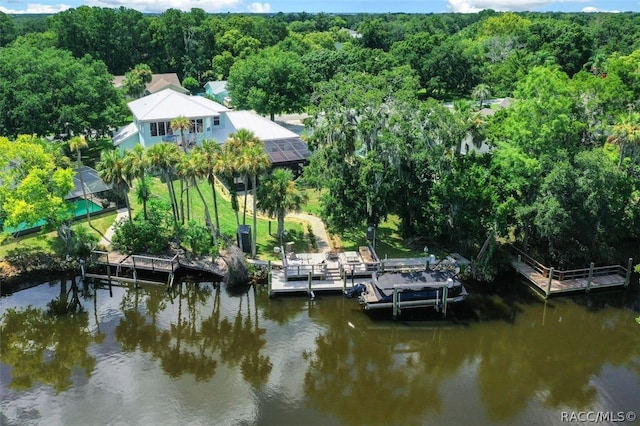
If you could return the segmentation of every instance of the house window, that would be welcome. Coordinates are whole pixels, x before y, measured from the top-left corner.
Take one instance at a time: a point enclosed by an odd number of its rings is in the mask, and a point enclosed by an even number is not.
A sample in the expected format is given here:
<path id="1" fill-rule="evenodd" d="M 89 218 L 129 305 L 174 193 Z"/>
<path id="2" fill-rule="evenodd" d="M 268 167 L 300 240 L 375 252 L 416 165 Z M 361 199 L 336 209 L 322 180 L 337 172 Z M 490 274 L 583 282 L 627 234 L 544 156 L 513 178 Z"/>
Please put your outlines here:
<path id="1" fill-rule="evenodd" d="M 170 122 L 166 122 L 162 121 L 163 122 L 154 122 L 150 123 L 150 128 L 151 136 L 157 136 L 172 135 L 173 133 L 170 124 Z"/>
<path id="2" fill-rule="evenodd" d="M 220 116 L 214 116 L 213 119 L 213 126 L 220 126 Z"/>
<path id="3" fill-rule="evenodd" d="M 202 133 L 203 131 L 203 120 L 201 119 L 193 119 L 195 120 L 191 120 L 190 133 Z"/>

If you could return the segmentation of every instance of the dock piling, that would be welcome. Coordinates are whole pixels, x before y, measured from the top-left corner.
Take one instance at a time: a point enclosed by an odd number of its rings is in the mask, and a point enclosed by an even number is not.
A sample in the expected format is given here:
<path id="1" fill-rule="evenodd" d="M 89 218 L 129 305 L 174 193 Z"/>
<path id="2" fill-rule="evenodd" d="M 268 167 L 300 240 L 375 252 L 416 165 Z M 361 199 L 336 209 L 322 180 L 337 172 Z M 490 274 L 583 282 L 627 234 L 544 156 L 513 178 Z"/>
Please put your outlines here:
<path id="1" fill-rule="evenodd" d="M 442 316 L 445 317 L 446 317 L 447 312 L 448 296 L 448 287 L 446 286 L 443 287 L 442 300 Z"/>
<path id="2" fill-rule="evenodd" d="M 393 292 L 392 304 L 393 306 L 393 318 L 396 319 L 400 312 L 399 302 L 400 296 L 397 287 L 394 287 Z"/>
<path id="3" fill-rule="evenodd" d="M 312 279 L 313 275 L 311 271 L 309 271 L 308 274 L 308 294 L 311 295 L 312 293 Z"/>
<path id="4" fill-rule="evenodd" d="M 552 267 L 551 267 L 548 272 L 549 273 L 548 278 L 548 284 L 546 292 L 546 297 L 550 297 L 549 296 L 551 292 L 551 288 L 553 279 L 554 268 Z"/>
<path id="5" fill-rule="evenodd" d="M 593 277 L 594 262 L 591 262 L 590 265 L 587 281 L 587 285 L 585 290 L 587 294 L 588 293 L 590 292 L 590 289 Z"/>
<path id="6" fill-rule="evenodd" d="M 632 270 L 633 259 L 631 258 L 628 259 L 628 264 L 625 279 L 624 286 L 625 288 L 629 285 L 630 281 L 631 274 Z"/>

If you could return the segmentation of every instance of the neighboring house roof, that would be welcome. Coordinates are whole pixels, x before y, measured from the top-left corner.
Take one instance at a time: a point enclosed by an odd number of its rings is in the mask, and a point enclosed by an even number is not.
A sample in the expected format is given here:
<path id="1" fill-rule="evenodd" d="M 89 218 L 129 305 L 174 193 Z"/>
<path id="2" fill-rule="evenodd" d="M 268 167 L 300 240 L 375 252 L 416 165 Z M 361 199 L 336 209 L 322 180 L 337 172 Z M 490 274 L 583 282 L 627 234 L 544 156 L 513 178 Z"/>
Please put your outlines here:
<path id="1" fill-rule="evenodd" d="M 190 118 L 217 116 L 222 112 L 229 111 L 229 109 L 218 103 L 199 96 L 191 96 L 171 90 L 163 90 L 163 91 L 143 97 L 128 103 L 129 108 L 138 121 L 153 121 L 172 120 L 180 116 L 186 116 Z"/>
<path id="2" fill-rule="evenodd" d="M 228 92 L 227 87 L 227 82 L 226 80 L 223 80 L 219 81 L 210 81 L 205 84 L 205 88 L 207 92 L 213 94 L 213 95 L 217 95 Z"/>
<path id="3" fill-rule="evenodd" d="M 361 34 L 354 30 L 347 28 L 342 27 L 341 29 L 340 27 L 340 31 L 347 32 L 352 38 L 356 38 L 357 39 L 362 38 L 362 34 Z"/>
<path id="4" fill-rule="evenodd" d="M 147 93 L 152 94 L 168 88 L 188 94 L 188 90 L 182 87 L 179 79 L 176 73 L 164 73 L 160 74 L 152 74 L 152 80 L 144 86 Z M 114 76 L 113 84 L 115 88 L 121 88 L 125 78 L 124 75 Z"/>
<path id="5" fill-rule="evenodd" d="M 82 166 L 76 170 L 75 168 L 76 173 L 73 178 L 74 182 L 74 188 L 70 193 L 66 195 L 65 199 L 69 199 L 78 198 L 83 196 L 83 192 L 80 179 L 80 174 L 82 174 L 82 178 L 85 188 L 84 193 L 88 195 L 106 191 L 112 189 L 112 184 L 105 184 L 96 170 L 87 166 Z"/>

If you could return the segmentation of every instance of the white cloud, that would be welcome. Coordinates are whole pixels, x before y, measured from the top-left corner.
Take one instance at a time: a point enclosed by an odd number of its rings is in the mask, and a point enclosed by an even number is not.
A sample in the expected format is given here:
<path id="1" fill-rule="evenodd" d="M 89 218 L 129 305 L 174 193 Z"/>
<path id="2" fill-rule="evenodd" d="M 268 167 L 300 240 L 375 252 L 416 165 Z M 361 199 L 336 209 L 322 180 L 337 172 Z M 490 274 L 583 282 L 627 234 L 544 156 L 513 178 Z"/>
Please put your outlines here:
<path id="1" fill-rule="evenodd" d="M 247 10 L 252 13 L 268 13 L 271 11 L 271 7 L 269 3 L 260 3 L 254 2 L 247 6 Z"/>
<path id="2" fill-rule="evenodd" d="M 48 4 L 32 3 L 28 3 L 25 9 L 19 10 L 14 10 L 10 9 L 0 6 L 0 12 L 7 14 L 54 14 L 68 9 L 72 7 L 72 6 L 65 4 Z"/>
<path id="3" fill-rule="evenodd" d="M 591 13 L 603 12 L 608 13 L 620 13 L 620 11 L 618 10 L 605 10 L 594 7 L 586 7 L 582 9 L 582 12 Z"/>
<path id="4" fill-rule="evenodd" d="M 535 10 L 540 7 L 551 3 L 564 2 L 569 2 L 582 3 L 587 0 L 447 0 L 448 7 L 450 11 L 460 13 L 476 13 L 486 9 L 492 9 L 498 11 L 530 11 Z"/>
<path id="5" fill-rule="evenodd" d="M 199 8 L 209 12 L 215 12 L 223 10 L 230 10 L 237 9 L 241 3 L 241 0 L 89 0 L 84 3 L 91 6 L 120 8 L 122 6 L 147 13 L 161 13 L 169 9 L 176 9 L 184 11 L 188 11 L 194 8 Z"/>

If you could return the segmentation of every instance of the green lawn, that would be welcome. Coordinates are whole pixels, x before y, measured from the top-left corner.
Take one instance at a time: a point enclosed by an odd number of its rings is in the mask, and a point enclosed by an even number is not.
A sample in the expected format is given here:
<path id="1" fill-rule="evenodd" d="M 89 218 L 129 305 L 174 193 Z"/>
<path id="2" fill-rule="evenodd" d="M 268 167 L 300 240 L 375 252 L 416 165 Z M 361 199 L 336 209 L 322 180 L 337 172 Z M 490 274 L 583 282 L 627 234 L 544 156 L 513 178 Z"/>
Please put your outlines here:
<path id="1" fill-rule="evenodd" d="M 259 258 L 267 260 L 276 260 L 280 257 L 274 253 L 274 247 L 281 245 L 276 237 L 277 225 L 275 219 L 259 216 L 257 226 L 257 254 Z M 225 188 L 218 185 L 216 188 L 221 232 L 235 239 L 237 225 L 235 213 L 232 209 L 229 195 Z M 288 233 L 287 240 L 295 242 L 295 250 L 299 252 L 307 252 L 311 250 L 306 228 L 300 221 L 287 220 L 284 225 Z M 204 207 L 196 190 L 192 187 L 189 191 L 190 205 L 190 218 L 203 225 L 205 224 L 204 215 Z M 158 178 L 153 178 L 150 190 L 152 196 L 169 201 L 167 185 Z M 200 181 L 198 184 L 208 206 L 212 220 L 215 221 L 211 188 L 207 181 Z M 142 210 L 142 206 L 132 192 L 130 198 L 134 216 Z M 242 207 L 244 203 L 241 195 L 239 201 L 241 208 L 239 213 L 240 223 L 244 223 Z M 253 226 L 253 217 L 250 211 L 246 213 L 246 224 Z M 180 184 L 177 179 L 174 183 L 177 197 L 179 198 Z M 184 201 L 186 215 L 186 191 Z M 271 235 L 269 231 L 269 222 L 271 222 Z"/>
<path id="2" fill-rule="evenodd" d="M 399 220 L 397 216 L 391 215 L 388 219 L 380 224 L 376 231 L 375 250 L 379 258 L 390 257 L 388 258 L 419 257 L 424 256 L 423 249 L 413 249 L 406 246 L 402 238 L 397 232 Z M 358 247 L 367 245 L 366 234 L 366 230 L 363 226 L 362 229 L 354 230 L 340 235 L 330 234 L 335 248 L 343 248 L 346 251 L 357 251 Z"/>
<path id="3" fill-rule="evenodd" d="M 45 233 L 38 232 L 15 238 L 8 236 L 5 237 L 0 245 L 0 258 L 4 258 L 9 252 L 16 249 L 35 250 L 41 250 L 53 253 L 59 246 L 61 242 L 58 237 L 56 231 Z M 89 227 L 86 218 L 75 221 L 72 225 L 72 228 L 83 226 L 91 231 L 90 232 L 100 238 L 113 222 L 117 213 L 113 211 L 97 217 L 92 217 L 92 227 Z"/>

